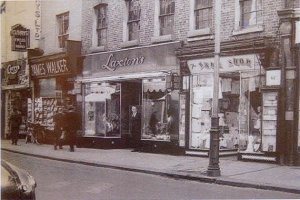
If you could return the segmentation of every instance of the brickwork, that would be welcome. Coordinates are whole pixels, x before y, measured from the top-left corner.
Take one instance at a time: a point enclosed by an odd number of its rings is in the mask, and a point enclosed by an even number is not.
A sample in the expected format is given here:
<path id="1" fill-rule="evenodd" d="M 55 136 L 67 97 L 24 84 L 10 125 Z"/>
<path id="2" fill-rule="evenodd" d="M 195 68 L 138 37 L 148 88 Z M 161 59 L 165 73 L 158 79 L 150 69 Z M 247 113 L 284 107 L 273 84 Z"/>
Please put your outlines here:
<path id="1" fill-rule="evenodd" d="M 92 44 L 93 20 L 94 11 L 93 7 L 100 3 L 108 3 L 108 44 L 106 50 L 111 51 L 121 49 L 120 45 L 123 41 L 123 34 L 124 16 L 127 14 L 125 1 L 119 0 L 91 0 L 89 1 L 83 1 L 83 8 L 82 13 L 83 17 L 82 32 L 83 54 L 88 53 Z M 284 1 L 270 1 L 272 0 L 263 1 L 263 31 L 260 32 L 243 34 L 233 36 L 235 21 L 235 16 L 236 2 L 234 2 L 239 0 L 222 0 L 221 41 L 233 41 L 239 39 L 246 39 L 258 37 L 271 36 L 276 37 L 278 26 L 278 19 L 277 10 L 284 8 Z M 155 0 L 140 0 L 141 6 L 140 40 L 139 46 L 151 45 L 151 39 L 154 35 L 154 18 Z M 174 41 L 183 41 L 187 42 L 187 38 L 189 27 L 190 4 L 189 0 L 175 0 Z M 214 30 L 212 26 L 212 34 Z M 211 22 L 214 23 L 214 18 Z"/>

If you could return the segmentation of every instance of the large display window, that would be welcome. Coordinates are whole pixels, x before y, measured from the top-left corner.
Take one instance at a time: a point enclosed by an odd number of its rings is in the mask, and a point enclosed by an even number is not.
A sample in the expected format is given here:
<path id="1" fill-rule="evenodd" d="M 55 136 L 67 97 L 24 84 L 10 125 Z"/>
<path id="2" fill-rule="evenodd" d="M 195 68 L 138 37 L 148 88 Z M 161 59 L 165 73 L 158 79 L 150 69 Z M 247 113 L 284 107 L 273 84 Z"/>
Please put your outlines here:
<path id="1" fill-rule="evenodd" d="M 166 88 L 166 82 L 165 78 L 158 78 L 154 79 L 148 80 L 143 80 L 143 89 L 142 112 L 142 140 L 170 141 L 172 136 L 178 134 L 178 118 L 179 112 L 178 108 L 179 96 L 178 91 L 169 89 L 168 91 Z"/>
<path id="2" fill-rule="evenodd" d="M 85 126 L 84 135 L 87 136 L 110 137 L 121 137 L 121 133 L 120 126 L 121 122 L 120 113 L 120 107 L 121 89 L 120 84 L 104 83 L 85 83 L 84 114 L 84 120 Z"/>
<path id="3" fill-rule="evenodd" d="M 259 85 L 261 85 L 261 79 L 258 73 L 250 71 L 251 72 L 223 73 L 220 74 L 219 90 L 219 107 L 218 111 L 220 134 L 220 149 L 236 149 L 249 151 L 253 152 L 261 150 L 261 117 L 260 113 L 261 107 L 261 94 L 259 90 Z M 190 96 L 191 105 L 190 109 L 190 139 L 189 145 L 191 149 L 197 149 L 204 150 L 210 148 L 211 111 L 212 109 L 213 87 L 213 73 L 204 73 L 191 76 L 190 85 L 191 85 Z"/>

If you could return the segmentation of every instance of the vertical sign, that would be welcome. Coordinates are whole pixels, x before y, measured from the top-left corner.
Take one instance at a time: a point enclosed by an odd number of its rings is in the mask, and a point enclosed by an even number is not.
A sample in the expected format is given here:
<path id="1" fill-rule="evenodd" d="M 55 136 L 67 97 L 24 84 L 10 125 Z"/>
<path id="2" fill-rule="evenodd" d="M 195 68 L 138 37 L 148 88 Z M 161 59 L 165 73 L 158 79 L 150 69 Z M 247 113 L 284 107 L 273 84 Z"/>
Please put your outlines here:
<path id="1" fill-rule="evenodd" d="M 36 40 L 39 40 L 41 37 L 41 0 L 35 0 L 35 12 L 34 19 L 35 17 L 34 22 L 34 36 Z"/>

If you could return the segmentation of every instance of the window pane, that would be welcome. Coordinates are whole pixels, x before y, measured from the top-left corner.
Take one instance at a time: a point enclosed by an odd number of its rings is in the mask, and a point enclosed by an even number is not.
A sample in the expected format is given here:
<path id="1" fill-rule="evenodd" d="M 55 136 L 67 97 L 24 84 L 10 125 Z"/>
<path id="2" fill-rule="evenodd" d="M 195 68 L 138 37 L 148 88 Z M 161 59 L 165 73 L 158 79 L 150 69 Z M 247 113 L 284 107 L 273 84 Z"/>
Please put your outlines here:
<path id="1" fill-rule="evenodd" d="M 163 35 L 172 34 L 173 32 L 174 16 L 172 15 L 167 15 L 169 16 L 164 16 L 160 18 L 160 34 Z"/>
<path id="2" fill-rule="evenodd" d="M 128 3 L 129 7 L 128 5 L 129 9 L 129 14 L 128 19 L 129 21 L 136 20 L 140 20 L 140 13 L 141 11 L 140 4 L 139 0 L 130 0 Z"/>
<path id="3" fill-rule="evenodd" d="M 141 9 L 140 6 L 140 1 L 138 0 L 131 0 L 129 1 L 128 2 L 128 40 L 134 40 L 139 39 L 139 38 L 140 23 L 139 25 Z"/>
<path id="4" fill-rule="evenodd" d="M 106 37 L 107 39 L 107 29 L 99 29 L 98 32 L 98 46 L 106 46 L 107 42 Z"/>
<path id="5" fill-rule="evenodd" d="M 211 22 L 212 8 L 208 8 L 206 9 L 196 10 L 195 13 L 195 28 L 198 29 L 207 28 L 211 26 Z"/>
<path id="6" fill-rule="evenodd" d="M 211 7 L 211 2 L 212 4 L 211 0 L 195 0 L 195 9 L 201 9 L 209 7 Z"/>
<path id="7" fill-rule="evenodd" d="M 97 20 L 97 28 L 103 28 L 107 26 L 106 18 L 107 14 L 106 12 L 107 12 L 106 10 L 107 6 L 105 5 L 101 5 L 97 7 L 96 6 Z"/>
<path id="8" fill-rule="evenodd" d="M 140 30 L 139 22 L 132 22 L 128 24 L 129 32 L 129 40 L 132 40 L 139 39 L 139 28 Z"/>
<path id="9" fill-rule="evenodd" d="M 95 11 L 97 16 L 97 27 L 96 25 L 97 33 L 97 46 L 103 46 L 107 45 L 107 5 L 105 4 L 101 4 L 95 7 Z"/>
<path id="10" fill-rule="evenodd" d="M 262 4 L 261 0 L 245 0 L 240 2 L 241 8 L 241 27 L 243 27 L 243 28 L 248 26 L 255 25 L 262 22 Z"/>
<path id="11" fill-rule="evenodd" d="M 160 15 L 171 14 L 173 14 L 175 10 L 175 4 L 174 0 L 160 0 Z"/>

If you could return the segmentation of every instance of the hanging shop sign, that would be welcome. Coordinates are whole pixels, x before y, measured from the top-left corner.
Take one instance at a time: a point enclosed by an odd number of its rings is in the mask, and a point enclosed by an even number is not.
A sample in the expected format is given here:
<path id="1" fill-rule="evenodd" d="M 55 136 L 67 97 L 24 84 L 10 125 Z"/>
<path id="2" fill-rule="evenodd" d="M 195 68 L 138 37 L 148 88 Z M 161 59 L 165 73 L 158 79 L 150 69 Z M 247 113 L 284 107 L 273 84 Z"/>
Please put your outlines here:
<path id="1" fill-rule="evenodd" d="M 16 61 L 12 61 L 5 63 L 3 63 L 3 86 L 8 86 L 17 85 L 21 87 L 27 85 L 29 82 L 29 77 L 27 71 L 27 69 L 26 60 L 14 60 Z"/>
<path id="2" fill-rule="evenodd" d="M 7 74 L 11 75 L 18 74 L 16 73 L 20 70 L 20 66 L 18 65 L 8 65 L 7 70 Z"/>
<path id="3" fill-rule="evenodd" d="M 66 57 L 62 57 L 64 58 L 60 58 L 54 59 L 41 61 L 39 62 L 35 62 L 35 63 L 30 65 L 31 73 L 32 77 L 37 77 L 35 78 L 43 77 L 54 76 L 70 74 L 71 72 L 68 65 L 68 61 Z"/>
<path id="4" fill-rule="evenodd" d="M 28 49 L 30 46 L 30 30 L 26 28 L 19 24 L 18 24 L 14 26 L 13 26 L 11 31 L 10 33 L 12 41 L 12 51 L 27 51 L 27 47 Z"/>
<path id="5" fill-rule="evenodd" d="M 219 68 L 220 72 L 227 72 L 255 70 L 260 68 L 260 66 L 258 58 L 259 58 L 257 54 L 248 54 L 246 55 L 242 55 L 223 57 L 220 58 L 220 66 Z M 188 62 L 188 66 L 192 74 L 193 73 L 213 72 L 214 68 L 214 58 L 206 58 L 204 59 L 189 60 Z"/>
<path id="6" fill-rule="evenodd" d="M 160 71 L 163 70 L 167 71 L 174 70 L 178 70 L 179 63 L 175 55 L 175 50 L 180 47 L 181 43 L 179 42 L 175 42 L 168 44 L 161 44 L 159 45 L 140 48 L 136 48 L 117 51 L 113 52 L 109 52 L 94 54 L 90 54 L 86 55 L 83 64 L 83 72 L 84 76 L 88 75 L 95 76 L 99 76 L 99 73 L 104 76 L 120 74 L 126 74 L 131 73 Z"/>

